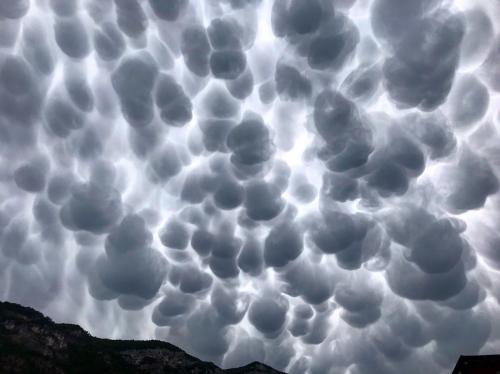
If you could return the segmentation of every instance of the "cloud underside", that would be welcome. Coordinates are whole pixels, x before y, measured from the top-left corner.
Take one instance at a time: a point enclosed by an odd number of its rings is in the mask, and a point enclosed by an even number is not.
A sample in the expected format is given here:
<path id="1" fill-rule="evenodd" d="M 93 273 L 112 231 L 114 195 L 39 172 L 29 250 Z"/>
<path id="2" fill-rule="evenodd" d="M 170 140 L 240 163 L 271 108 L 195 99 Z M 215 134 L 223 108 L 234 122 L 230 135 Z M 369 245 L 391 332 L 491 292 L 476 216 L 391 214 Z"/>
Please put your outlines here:
<path id="1" fill-rule="evenodd" d="M 79 323 L 98 336 L 111 338 L 162 339 L 226 368 L 258 361 L 291 373 L 446 373 L 461 355 L 499 352 L 500 331 L 497 326 L 500 305 L 499 158 L 500 25 L 495 22 L 500 6 L 487 1 L 474 2 L 429 0 L 84 0 L 12 0 L 0 2 L 0 298 L 42 309 L 56 320 Z"/>

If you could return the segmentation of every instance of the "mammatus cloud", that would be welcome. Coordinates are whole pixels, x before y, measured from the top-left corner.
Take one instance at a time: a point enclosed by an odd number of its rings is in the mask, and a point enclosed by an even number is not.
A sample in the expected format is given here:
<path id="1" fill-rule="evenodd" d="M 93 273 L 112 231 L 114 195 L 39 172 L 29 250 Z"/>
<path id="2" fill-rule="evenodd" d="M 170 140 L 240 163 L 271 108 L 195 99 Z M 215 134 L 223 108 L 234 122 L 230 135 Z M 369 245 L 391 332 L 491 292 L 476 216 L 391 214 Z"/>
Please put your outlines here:
<path id="1" fill-rule="evenodd" d="M 164 339 L 223 367 L 241 366 L 256 360 L 293 374 L 446 373 L 461 354 L 499 353 L 500 276 L 499 179 L 500 4 L 493 1 L 429 0 L 10 0 L 0 2 L 0 298 L 36 307 L 59 321 L 79 323 L 95 335 L 112 338 Z"/>

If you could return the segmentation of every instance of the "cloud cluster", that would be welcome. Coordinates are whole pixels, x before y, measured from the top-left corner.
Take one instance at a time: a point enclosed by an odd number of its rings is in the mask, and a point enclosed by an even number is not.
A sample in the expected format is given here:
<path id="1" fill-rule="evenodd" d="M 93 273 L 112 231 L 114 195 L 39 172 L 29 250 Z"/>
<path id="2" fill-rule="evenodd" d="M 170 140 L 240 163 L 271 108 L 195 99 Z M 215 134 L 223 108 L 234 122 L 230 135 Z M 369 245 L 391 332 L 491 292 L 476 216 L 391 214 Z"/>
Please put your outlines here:
<path id="1" fill-rule="evenodd" d="M 498 353 L 500 338 L 497 317 L 500 308 L 499 157 L 500 25 L 497 21 L 500 5 L 490 1 L 398 0 L 10 0 L 0 2 L 0 298 L 39 308 L 56 320 L 79 323 L 98 336 L 111 338 L 162 339 L 226 368 L 258 361 L 294 374 L 355 373 L 448 373 L 460 354 Z"/>

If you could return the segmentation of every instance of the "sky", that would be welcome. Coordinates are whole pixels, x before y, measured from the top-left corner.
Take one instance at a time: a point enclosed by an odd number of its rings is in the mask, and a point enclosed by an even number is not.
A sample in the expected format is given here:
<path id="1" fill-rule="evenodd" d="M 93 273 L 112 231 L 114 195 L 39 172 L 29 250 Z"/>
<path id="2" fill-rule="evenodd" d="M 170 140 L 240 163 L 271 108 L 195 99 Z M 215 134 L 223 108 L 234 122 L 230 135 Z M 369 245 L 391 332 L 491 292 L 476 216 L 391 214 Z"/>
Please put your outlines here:
<path id="1" fill-rule="evenodd" d="M 95 336 L 118 339 L 158 339 L 171 342 L 197 357 L 227 368 L 258 361 L 292 374 L 408 374 L 449 373 L 460 355 L 500 354 L 500 134 L 500 1 L 492 0 L 0 0 L 0 299 L 32 306 L 59 322 L 78 323 Z"/>

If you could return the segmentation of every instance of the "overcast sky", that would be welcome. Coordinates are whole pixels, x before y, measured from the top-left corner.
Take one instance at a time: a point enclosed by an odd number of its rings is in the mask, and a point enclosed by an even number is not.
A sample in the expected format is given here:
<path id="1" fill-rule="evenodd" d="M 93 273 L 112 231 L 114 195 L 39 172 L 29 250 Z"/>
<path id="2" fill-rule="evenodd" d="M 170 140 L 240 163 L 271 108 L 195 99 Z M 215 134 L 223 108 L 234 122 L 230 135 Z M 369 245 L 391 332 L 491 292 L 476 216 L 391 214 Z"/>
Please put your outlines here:
<path id="1" fill-rule="evenodd" d="M 258 361 L 293 374 L 407 374 L 449 373 L 460 355 L 500 353 L 500 111 L 500 1 L 491 0 L 0 0 L 0 299 L 32 306 L 58 321 L 77 323 L 99 338 L 163 339 L 224 368 Z"/>

